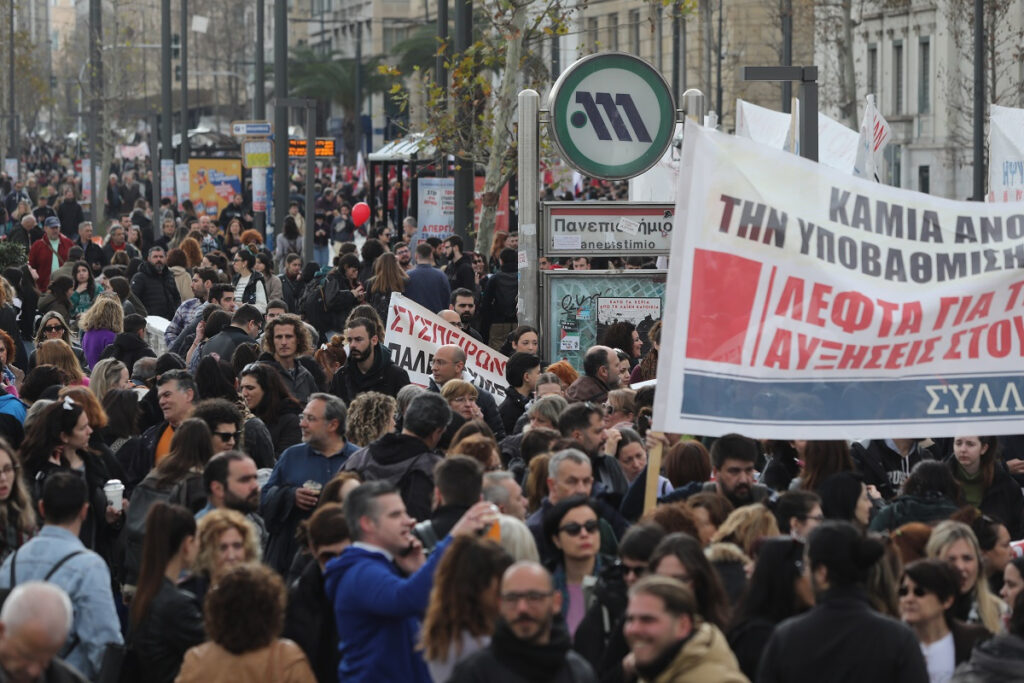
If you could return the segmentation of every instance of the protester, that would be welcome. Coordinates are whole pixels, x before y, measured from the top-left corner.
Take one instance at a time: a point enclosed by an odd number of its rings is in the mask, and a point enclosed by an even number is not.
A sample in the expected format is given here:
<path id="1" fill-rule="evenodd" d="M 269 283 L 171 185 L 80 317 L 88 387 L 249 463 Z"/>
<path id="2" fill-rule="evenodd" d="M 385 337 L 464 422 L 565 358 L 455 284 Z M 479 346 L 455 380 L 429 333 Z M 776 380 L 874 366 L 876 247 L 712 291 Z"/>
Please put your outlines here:
<path id="1" fill-rule="evenodd" d="M 284 621 L 287 593 L 281 578 L 270 569 L 256 564 L 244 564 L 227 572 L 206 601 L 204 623 L 210 641 L 191 649 L 186 653 L 177 682 L 182 683 L 227 683 L 235 681 L 262 680 L 277 683 L 314 683 L 316 679 L 302 650 L 292 641 L 279 637 Z"/>
<path id="2" fill-rule="evenodd" d="M 339 633 L 341 658 L 337 671 L 339 679 L 353 682 L 387 680 L 431 683 L 431 678 L 422 655 L 414 646 L 420 630 L 419 619 L 427 606 L 436 568 L 454 537 L 472 535 L 495 520 L 489 504 L 480 503 L 470 509 L 426 559 L 421 545 L 411 534 L 414 521 L 407 513 L 397 490 L 386 482 L 368 482 L 355 489 L 345 500 L 345 516 L 354 545 L 326 565 L 326 587 L 328 598 L 334 606 Z"/>
<path id="3" fill-rule="evenodd" d="M 360 447 L 366 446 L 387 434 L 394 431 L 396 422 L 397 406 L 395 399 L 390 396 L 371 391 L 359 394 L 348 406 L 346 425 L 346 437 L 349 442 Z"/>
<path id="4" fill-rule="evenodd" d="M 932 460 L 923 460 L 915 465 L 903 485 L 902 492 L 888 505 L 880 510 L 871 521 L 870 526 L 871 531 L 893 530 L 910 522 L 935 523 L 947 518 L 955 512 L 960 495 L 960 489 L 948 467 L 940 462 Z"/>
<path id="5" fill-rule="evenodd" d="M 789 620 L 775 629 L 762 658 L 758 681 L 817 681 L 825 670 L 830 680 L 851 681 L 928 681 L 924 660 L 909 629 L 871 612 L 862 589 L 868 570 L 882 556 L 884 549 L 878 541 L 865 537 L 850 523 L 829 521 L 814 530 L 809 539 L 808 557 L 815 590 L 823 592 L 820 602 L 807 614 Z"/>
<path id="6" fill-rule="evenodd" d="M 450 680 L 454 683 L 517 683 L 521 681 L 547 681 L 551 683 L 596 683 L 597 679 L 589 664 L 571 648 L 571 643 L 560 614 L 562 594 L 555 589 L 551 575 L 536 562 L 518 562 L 505 571 L 500 588 L 500 617 L 490 644 L 467 658 L 456 667 Z"/>
<path id="7" fill-rule="evenodd" d="M 376 326 L 367 318 L 356 318 L 348 321 L 345 327 L 345 338 L 349 348 L 349 353 L 346 363 L 332 378 L 329 391 L 349 403 L 361 393 L 368 391 L 375 391 L 391 396 L 396 396 L 399 390 L 410 382 L 406 371 L 393 364 L 390 353 L 386 352 L 376 331 Z"/>
<path id="8" fill-rule="evenodd" d="M 566 390 L 565 396 L 570 403 L 587 402 L 602 404 L 606 402 L 609 391 L 619 388 L 620 381 L 617 365 L 617 357 L 613 349 L 602 346 L 595 346 L 588 349 L 584 357 L 583 366 L 584 374 L 572 383 Z M 552 371 L 550 366 L 547 371 Z"/>
<path id="9" fill-rule="evenodd" d="M 676 579 L 691 587 L 698 602 L 698 613 L 706 621 L 713 623 L 721 629 L 727 628 L 730 620 L 730 608 L 728 598 L 718 575 L 705 555 L 699 542 L 690 535 L 683 533 L 672 533 L 661 540 L 650 556 L 649 569 L 651 573 Z"/>
<path id="10" fill-rule="evenodd" d="M 956 666 L 969 659 L 972 650 L 976 644 L 988 638 L 989 634 L 982 626 L 966 624 L 952 617 L 951 610 L 959 591 L 959 581 L 955 570 L 946 562 L 936 559 L 924 559 L 908 564 L 904 570 L 899 592 L 900 618 L 911 627 L 919 641 L 931 682 L 950 681 Z"/>
<path id="11" fill-rule="evenodd" d="M 268 363 L 258 362 L 245 366 L 239 377 L 239 391 L 248 409 L 265 424 L 270 433 L 275 455 L 279 457 L 288 448 L 300 442 L 302 436 L 300 426 L 300 414 L 302 410 L 302 403 L 294 397 L 278 371 Z"/>
<path id="12" fill-rule="evenodd" d="M 553 567 L 554 586 L 563 593 L 562 610 L 570 636 L 572 637 L 583 618 L 590 601 L 590 593 L 598 575 L 604 566 L 613 563 L 611 558 L 599 556 L 600 544 L 600 527 L 597 510 L 585 496 L 572 496 L 553 505 L 544 516 L 544 532 L 558 552 Z"/>
<path id="13" fill-rule="evenodd" d="M 984 513 L 1003 521 L 1013 538 L 1019 538 L 1022 530 L 1021 523 L 1024 512 L 1024 497 L 1019 486 L 1007 472 L 998 456 L 998 443 L 995 437 L 956 436 L 954 440 L 954 453 L 946 462 L 962 489 L 964 502 L 978 508 Z"/>
<path id="14" fill-rule="evenodd" d="M 805 542 L 811 530 L 825 519 L 821 506 L 821 500 L 819 496 L 809 491 L 794 490 L 783 493 L 777 500 L 773 511 L 778 524 L 779 532 Z"/>
<path id="15" fill-rule="evenodd" d="M 462 536 L 454 540 L 437 567 L 422 627 L 422 645 L 425 659 L 434 683 L 447 682 L 457 664 L 489 644 L 498 615 L 500 583 L 502 576 L 513 560 L 497 545 L 491 541 Z"/>
<path id="16" fill-rule="evenodd" d="M 203 603 L 208 592 L 217 587 L 224 576 L 234 568 L 242 564 L 258 562 L 262 556 L 256 530 L 240 513 L 229 509 L 220 509 L 209 512 L 198 523 L 199 548 L 189 577 L 180 583 L 180 587 L 195 595 L 199 603 Z"/>
<path id="17" fill-rule="evenodd" d="M 750 439 L 736 434 L 728 434 L 715 440 L 710 450 L 713 467 L 713 480 L 703 485 L 702 491 L 723 495 L 735 507 L 756 503 L 761 503 L 773 497 L 772 490 L 755 482 L 754 472 L 759 453 L 757 443 Z"/>
<path id="18" fill-rule="evenodd" d="M 826 478 L 817 490 L 822 500 L 822 509 L 826 519 L 848 521 L 863 530 L 868 528 L 873 507 L 868 488 L 859 474 L 854 472 L 839 472 Z"/>
<path id="19" fill-rule="evenodd" d="M 927 557 L 945 560 L 957 571 L 959 582 L 959 591 L 952 608 L 952 615 L 962 621 L 969 623 L 980 623 L 992 634 L 1000 633 L 1003 629 L 1002 616 L 1008 611 L 1008 607 L 989 591 L 988 583 L 982 575 L 982 554 L 976 536 L 969 526 L 960 522 L 946 521 L 937 525 L 930 536 L 926 547 Z"/>
<path id="20" fill-rule="evenodd" d="M 58 584 L 42 581 L 24 581 L 9 592 L 0 612 L 0 666 L 10 681 L 30 681 L 39 680 L 54 683 L 85 683 L 88 679 L 58 656 L 73 628 L 73 605 L 67 593 Z"/>

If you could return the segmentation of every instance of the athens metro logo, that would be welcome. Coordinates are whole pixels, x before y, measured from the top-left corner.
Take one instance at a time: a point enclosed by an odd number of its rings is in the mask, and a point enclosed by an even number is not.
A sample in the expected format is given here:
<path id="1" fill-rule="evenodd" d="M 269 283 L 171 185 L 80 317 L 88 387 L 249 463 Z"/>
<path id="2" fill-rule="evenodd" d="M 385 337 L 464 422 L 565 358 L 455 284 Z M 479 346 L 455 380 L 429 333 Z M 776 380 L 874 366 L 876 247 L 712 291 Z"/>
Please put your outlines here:
<path id="1" fill-rule="evenodd" d="M 570 124 L 578 129 L 590 125 L 598 139 L 604 141 L 612 141 L 609 125 L 619 142 L 632 142 L 633 138 L 621 114 L 625 114 L 637 142 L 650 143 L 652 139 L 640 116 L 632 97 L 627 93 L 613 94 L 605 92 L 592 93 L 585 91 L 576 91 L 574 101 L 584 109 L 572 112 L 569 118 Z"/>

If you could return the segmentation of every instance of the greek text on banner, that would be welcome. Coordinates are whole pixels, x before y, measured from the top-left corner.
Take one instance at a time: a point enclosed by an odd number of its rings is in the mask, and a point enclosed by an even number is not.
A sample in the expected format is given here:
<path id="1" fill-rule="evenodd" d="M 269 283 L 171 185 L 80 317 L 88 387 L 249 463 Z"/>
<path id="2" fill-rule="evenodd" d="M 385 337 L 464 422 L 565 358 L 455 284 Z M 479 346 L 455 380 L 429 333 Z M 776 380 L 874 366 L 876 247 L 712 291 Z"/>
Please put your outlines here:
<path id="1" fill-rule="evenodd" d="M 670 432 L 713 436 L 735 431 L 757 439 L 915 438 L 1020 433 L 1024 402 L 1024 205 L 957 202 L 868 182 L 788 154 L 695 126 L 686 133 L 667 291 L 683 293 L 666 304 L 662 344 L 684 352 L 660 356 L 654 427 Z"/>
<path id="2" fill-rule="evenodd" d="M 427 387 L 431 378 L 431 362 L 437 349 L 445 345 L 458 345 L 466 354 L 464 378 L 476 386 L 491 392 L 499 403 L 504 400 L 507 383 L 505 376 L 506 357 L 461 331 L 415 302 L 397 293 L 392 293 L 390 302 L 384 344 L 390 350 L 392 362 L 408 372 L 412 384 Z"/>

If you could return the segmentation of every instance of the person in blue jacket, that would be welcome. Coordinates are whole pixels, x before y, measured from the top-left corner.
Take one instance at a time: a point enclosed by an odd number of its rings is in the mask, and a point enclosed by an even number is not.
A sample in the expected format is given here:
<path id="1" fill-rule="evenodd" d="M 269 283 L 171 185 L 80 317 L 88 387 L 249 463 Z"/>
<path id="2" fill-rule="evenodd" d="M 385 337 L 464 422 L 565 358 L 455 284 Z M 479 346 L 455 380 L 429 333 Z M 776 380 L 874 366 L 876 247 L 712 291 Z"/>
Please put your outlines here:
<path id="1" fill-rule="evenodd" d="M 433 683 L 429 671 L 417 646 L 421 621 L 426 609 L 436 566 L 455 536 L 480 533 L 498 518 L 491 503 L 481 502 L 470 508 L 444 539 L 440 540 L 428 559 L 424 556 L 422 545 L 411 533 L 416 520 L 409 517 L 398 491 L 385 481 L 363 483 L 347 495 L 344 505 L 345 517 L 354 543 L 326 565 L 325 576 L 326 593 L 333 606 L 338 629 L 340 658 L 337 677 L 347 683 L 402 681 L 406 683 Z"/>

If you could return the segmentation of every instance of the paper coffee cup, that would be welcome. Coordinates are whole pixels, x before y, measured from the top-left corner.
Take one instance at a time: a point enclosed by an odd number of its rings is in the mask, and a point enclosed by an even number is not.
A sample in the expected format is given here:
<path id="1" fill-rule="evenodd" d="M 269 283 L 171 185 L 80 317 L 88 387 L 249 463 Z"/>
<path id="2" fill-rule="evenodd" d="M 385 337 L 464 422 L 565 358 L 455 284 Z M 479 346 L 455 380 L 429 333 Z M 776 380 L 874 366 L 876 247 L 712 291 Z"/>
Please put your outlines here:
<path id="1" fill-rule="evenodd" d="M 125 485 L 119 480 L 113 479 L 107 481 L 104 487 L 104 492 L 108 502 L 115 510 L 121 510 Z"/>

